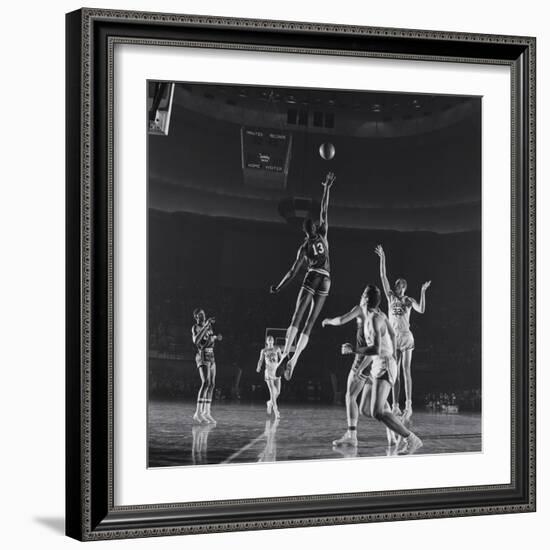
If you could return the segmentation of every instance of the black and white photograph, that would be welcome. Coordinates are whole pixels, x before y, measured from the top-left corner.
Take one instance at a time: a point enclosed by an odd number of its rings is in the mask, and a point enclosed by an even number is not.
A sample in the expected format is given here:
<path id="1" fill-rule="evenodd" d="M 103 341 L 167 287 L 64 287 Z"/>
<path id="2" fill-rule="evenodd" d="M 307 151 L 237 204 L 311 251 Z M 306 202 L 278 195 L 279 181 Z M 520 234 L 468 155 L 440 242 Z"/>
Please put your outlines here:
<path id="1" fill-rule="evenodd" d="M 276 87 L 148 80 L 147 85 L 147 399 L 147 468 L 264 462 L 393 457 L 483 452 L 482 404 L 482 97 L 394 92 L 387 90 L 359 90 Z"/>
<path id="2" fill-rule="evenodd" d="M 316 547 L 340 545 L 346 530 L 377 545 L 393 540 L 427 546 L 424 520 L 445 519 L 430 526 L 430 539 L 463 547 L 467 517 L 491 534 L 508 532 L 517 547 L 524 529 L 509 529 L 537 507 L 536 309 L 536 157 L 537 27 L 517 10 L 507 20 L 476 4 L 474 18 L 454 11 L 446 25 L 436 12 L 399 2 L 381 19 L 378 6 L 306 6 L 299 15 L 262 5 L 182 13 L 115 8 L 76 8 L 66 15 L 65 247 L 65 402 L 65 533 L 78 541 L 202 535 L 213 541 L 231 531 L 295 531 L 281 544 L 302 545 L 293 538 L 310 527 L 342 527 L 341 535 L 303 534 Z M 49 430 L 25 430 L 26 438 L 49 437 Z M 46 251 L 34 244 L 20 254 Z M 18 418 L 23 400 L 11 409 Z"/>

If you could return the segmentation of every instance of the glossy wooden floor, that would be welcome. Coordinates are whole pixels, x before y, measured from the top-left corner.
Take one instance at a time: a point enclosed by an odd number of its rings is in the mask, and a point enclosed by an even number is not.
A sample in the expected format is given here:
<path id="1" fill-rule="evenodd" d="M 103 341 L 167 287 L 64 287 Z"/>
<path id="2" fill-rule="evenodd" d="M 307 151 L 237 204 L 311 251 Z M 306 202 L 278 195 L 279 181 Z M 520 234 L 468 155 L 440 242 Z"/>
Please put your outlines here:
<path id="1" fill-rule="evenodd" d="M 346 426 L 344 407 L 337 406 L 280 404 L 281 418 L 278 422 L 272 417 L 268 417 L 262 404 L 214 403 L 212 413 L 218 424 L 197 425 L 193 423 L 194 402 L 156 401 L 149 404 L 149 467 L 158 467 L 221 463 L 345 458 L 350 457 L 385 456 L 393 452 L 387 448 L 385 428 L 375 420 L 360 418 L 358 431 L 359 447 L 343 449 L 333 448 L 332 442 L 344 433 Z M 418 452 L 424 454 L 471 452 L 480 452 L 482 447 L 481 434 L 481 414 L 458 414 L 450 415 L 416 411 L 412 419 L 411 428 L 423 439 L 424 445 Z"/>

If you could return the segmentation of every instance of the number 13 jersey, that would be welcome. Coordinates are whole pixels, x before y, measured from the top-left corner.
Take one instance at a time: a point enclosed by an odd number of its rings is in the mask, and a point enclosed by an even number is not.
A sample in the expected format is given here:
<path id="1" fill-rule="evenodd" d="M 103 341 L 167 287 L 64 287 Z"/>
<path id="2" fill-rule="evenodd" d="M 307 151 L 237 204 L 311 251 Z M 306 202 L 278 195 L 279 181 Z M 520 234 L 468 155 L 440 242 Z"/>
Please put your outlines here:
<path id="1" fill-rule="evenodd" d="M 307 238 L 304 244 L 304 253 L 308 270 L 314 270 L 327 275 L 330 275 L 330 267 L 328 242 L 325 236 L 318 233 L 314 238 Z"/>

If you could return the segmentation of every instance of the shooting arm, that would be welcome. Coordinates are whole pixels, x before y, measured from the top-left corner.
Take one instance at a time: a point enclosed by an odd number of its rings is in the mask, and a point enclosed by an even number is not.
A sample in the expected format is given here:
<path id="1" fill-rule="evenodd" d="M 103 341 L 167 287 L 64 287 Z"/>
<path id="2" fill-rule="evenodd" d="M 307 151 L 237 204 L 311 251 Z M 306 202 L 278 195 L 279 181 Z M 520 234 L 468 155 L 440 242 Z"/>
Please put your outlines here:
<path id="1" fill-rule="evenodd" d="M 328 229 L 328 210 L 330 191 L 330 184 L 326 184 L 324 187 L 322 199 L 321 203 L 320 216 L 320 223 L 322 227 L 324 227 L 325 233 Z"/>
<path id="2" fill-rule="evenodd" d="M 381 282 L 387 299 L 389 300 L 389 296 L 391 289 L 387 275 L 386 268 L 386 258 L 384 253 L 380 257 L 380 272 Z"/>

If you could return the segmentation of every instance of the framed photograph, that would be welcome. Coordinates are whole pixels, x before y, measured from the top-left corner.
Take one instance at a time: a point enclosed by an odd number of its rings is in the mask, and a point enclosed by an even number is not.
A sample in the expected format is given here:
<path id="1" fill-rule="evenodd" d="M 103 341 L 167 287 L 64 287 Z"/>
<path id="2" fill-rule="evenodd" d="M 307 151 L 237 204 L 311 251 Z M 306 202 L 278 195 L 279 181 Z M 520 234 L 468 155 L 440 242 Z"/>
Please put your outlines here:
<path id="1" fill-rule="evenodd" d="M 67 14 L 67 411 L 66 532 L 72 538 L 92 540 L 535 511 L 535 38 L 183 15 L 84 9 Z"/>

